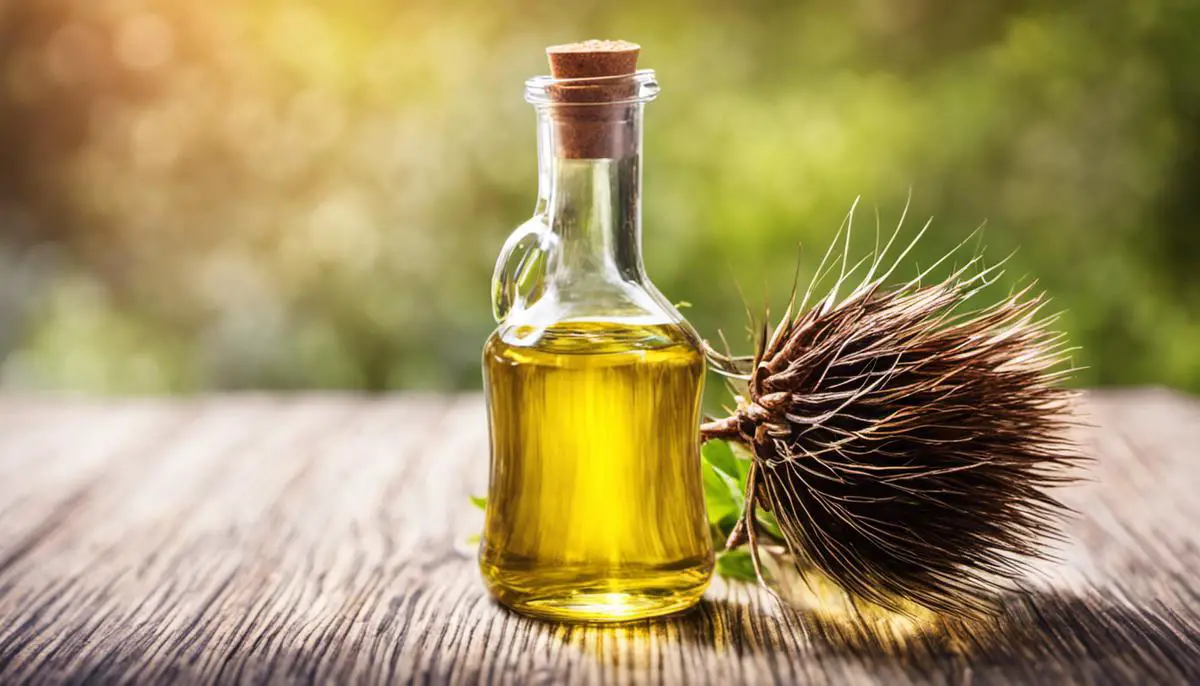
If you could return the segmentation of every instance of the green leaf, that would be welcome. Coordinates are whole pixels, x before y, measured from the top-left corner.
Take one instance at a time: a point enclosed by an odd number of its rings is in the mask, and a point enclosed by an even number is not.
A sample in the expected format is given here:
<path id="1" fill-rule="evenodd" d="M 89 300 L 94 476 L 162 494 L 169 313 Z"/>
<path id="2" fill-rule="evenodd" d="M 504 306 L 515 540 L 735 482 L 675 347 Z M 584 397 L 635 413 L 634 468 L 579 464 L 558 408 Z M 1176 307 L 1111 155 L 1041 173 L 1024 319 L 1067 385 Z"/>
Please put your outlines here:
<path id="1" fill-rule="evenodd" d="M 725 578 L 743 581 L 752 582 L 757 580 L 752 559 L 748 551 L 741 550 L 722 552 L 717 558 L 716 562 L 718 574 Z"/>
<path id="2" fill-rule="evenodd" d="M 737 471 L 736 475 L 740 486 L 744 492 L 749 471 L 753 458 L 753 454 L 746 446 L 739 442 L 730 442 L 728 445 L 735 459 L 735 464 Z"/>
<path id="3" fill-rule="evenodd" d="M 741 511 L 741 495 L 734 478 L 727 476 L 707 462 L 702 462 L 702 480 L 705 498 L 705 502 L 708 519 L 711 524 L 719 526 L 721 521 L 728 517 L 737 518 Z"/>
<path id="4" fill-rule="evenodd" d="M 701 450 L 701 455 L 703 459 L 715 468 L 736 481 L 738 480 L 738 471 L 737 459 L 728 442 L 721 440 L 710 440 L 704 444 Z"/>
<path id="5" fill-rule="evenodd" d="M 759 524 L 769 533 L 777 538 L 783 540 L 784 536 L 773 514 L 760 509 L 756 509 L 756 513 Z"/>
<path id="6" fill-rule="evenodd" d="M 486 497 L 472 495 L 470 498 L 471 502 L 477 507 L 482 510 L 486 510 L 487 502 Z"/>
<path id="7" fill-rule="evenodd" d="M 738 514 L 731 513 L 721 518 L 720 522 L 714 523 L 717 530 L 717 535 L 714 543 L 722 550 L 725 544 L 737 523 L 740 516 L 740 509 Z"/>

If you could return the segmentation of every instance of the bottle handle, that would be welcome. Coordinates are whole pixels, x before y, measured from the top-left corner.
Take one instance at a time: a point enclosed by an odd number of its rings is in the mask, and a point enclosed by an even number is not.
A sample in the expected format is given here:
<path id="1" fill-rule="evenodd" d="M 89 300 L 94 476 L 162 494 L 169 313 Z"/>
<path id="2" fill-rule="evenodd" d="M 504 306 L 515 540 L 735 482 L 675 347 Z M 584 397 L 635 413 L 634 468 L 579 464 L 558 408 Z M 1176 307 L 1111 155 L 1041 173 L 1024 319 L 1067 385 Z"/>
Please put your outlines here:
<path id="1" fill-rule="evenodd" d="M 497 322 L 501 322 L 514 310 L 520 310 L 540 298 L 544 288 L 547 258 L 554 244 L 554 237 L 549 230 L 543 215 L 535 215 L 510 235 L 503 246 L 495 267 L 492 280 L 492 295 L 493 315 Z"/>

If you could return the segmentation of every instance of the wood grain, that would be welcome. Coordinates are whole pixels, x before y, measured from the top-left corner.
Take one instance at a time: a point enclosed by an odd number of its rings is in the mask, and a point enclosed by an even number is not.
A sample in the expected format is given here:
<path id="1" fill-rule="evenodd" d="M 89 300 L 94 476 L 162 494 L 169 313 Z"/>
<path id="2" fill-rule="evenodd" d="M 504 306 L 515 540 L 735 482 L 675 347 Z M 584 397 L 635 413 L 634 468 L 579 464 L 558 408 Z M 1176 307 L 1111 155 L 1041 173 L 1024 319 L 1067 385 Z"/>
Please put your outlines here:
<path id="1" fill-rule="evenodd" d="M 408 395 L 378 398 L 338 395 L 204 397 L 190 400 L 94 400 L 0 396 L 0 683 L 235 683 L 814 683 L 819 684 L 1200 683 L 1200 402 L 1165 390 L 1089 393 L 1084 406 L 1096 426 L 1080 433 L 1095 459 L 1091 481 L 1065 490 L 1062 497 L 1079 511 L 1059 565 L 1047 565 L 995 620 L 973 624 L 915 623 L 868 612 L 856 614 L 817 587 L 784 608 L 755 587 L 717 582 L 699 609 L 682 617 L 615 628 L 554 625 L 514 616 L 493 604 L 481 587 L 467 538 L 482 522 L 467 496 L 484 492 L 487 470 L 486 432 L 481 398 Z"/>

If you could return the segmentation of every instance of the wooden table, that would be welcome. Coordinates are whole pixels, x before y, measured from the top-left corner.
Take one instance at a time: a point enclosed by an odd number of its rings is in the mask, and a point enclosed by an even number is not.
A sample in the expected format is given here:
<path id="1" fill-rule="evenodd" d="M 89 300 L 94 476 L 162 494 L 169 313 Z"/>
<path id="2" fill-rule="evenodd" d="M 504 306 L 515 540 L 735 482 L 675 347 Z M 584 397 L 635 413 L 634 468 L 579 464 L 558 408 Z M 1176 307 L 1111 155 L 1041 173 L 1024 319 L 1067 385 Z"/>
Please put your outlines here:
<path id="1" fill-rule="evenodd" d="M 1092 481 L 1063 491 L 1063 498 L 1080 511 L 1059 565 L 1047 565 L 1027 595 L 1013 596 L 995 621 L 924 626 L 883 617 L 853 618 L 822 599 L 783 608 L 753 586 L 717 581 L 699 610 L 679 618 L 611 628 L 553 625 L 515 616 L 494 605 L 482 589 L 467 538 L 482 522 L 467 496 L 484 492 L 488 466 L 484 412 L 479 396 L 236 395 L 185 399 L 112 400 L 0 396 L 0 682 L 128 682 L 525 683 L 601 682 L 738 683 L 1200 683 L 1200 401 L 1164 390 L 1090 392 L 1084 403 L 1096 426 L 1080 436 L 1096 458 Z"/>

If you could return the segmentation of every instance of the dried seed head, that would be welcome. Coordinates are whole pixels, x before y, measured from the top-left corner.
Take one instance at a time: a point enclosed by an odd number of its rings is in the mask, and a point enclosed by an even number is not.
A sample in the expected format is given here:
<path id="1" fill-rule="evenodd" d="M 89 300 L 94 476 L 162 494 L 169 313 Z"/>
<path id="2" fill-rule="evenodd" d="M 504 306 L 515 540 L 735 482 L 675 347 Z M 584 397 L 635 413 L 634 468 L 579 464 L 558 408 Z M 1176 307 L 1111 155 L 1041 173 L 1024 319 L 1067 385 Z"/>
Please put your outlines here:
<path id="1" fill-rule="evenodd" d="M 996 593 L 1027 571 L 1028 560 L 1043 555 L 1045 539 L 1058 536 L 1063 507 L 1044 490 L 1072 479 L 1069 467 L 1080 458 L 1070 440 L 1072 393 L 1060 386 L 1067 354 L 1062 337 L 1048 328 L 1054 318 L 1038 315 L 1047 298 L 1028 287 L 987 308 L 964 313 L 962 305 L 1001 274 L 996 266 L 983 270 L 978 256 L 941 282 L 923 286 L 920 278 L 890 289 L 883 284 L 895 267 L 876 277 L 887 247 L 872 261 L 863 283 L 839 301 L 836 290 L 848 279 L 845 256 L 840 257 L 842 272 L 829 294 L 794 316 L 791 308 L 772 334 L 764 330 L 751 365 L 735 371 L 746 384 L 742 401 L 733 416 L 704 425 L 703 435 L 741 440 L 755 453 L 743 522 L 755 522 L 755 506 L 773 513 L 798 564 L 815 566 L 855 596 L 895 608 L 899 597 L 941 612 L 960 615 L 991 611 Z M 737 368 L 737 359 L 716 355 L 718 364 Z"/>

